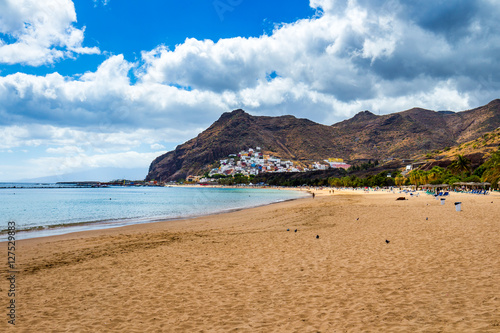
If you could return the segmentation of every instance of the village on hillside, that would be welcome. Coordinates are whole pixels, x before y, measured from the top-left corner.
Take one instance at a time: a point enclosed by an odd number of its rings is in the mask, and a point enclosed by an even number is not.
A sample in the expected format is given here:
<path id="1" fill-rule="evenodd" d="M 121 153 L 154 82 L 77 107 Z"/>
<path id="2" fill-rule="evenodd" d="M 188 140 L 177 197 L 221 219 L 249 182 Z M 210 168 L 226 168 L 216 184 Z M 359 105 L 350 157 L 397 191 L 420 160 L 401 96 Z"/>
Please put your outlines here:
<path id="1" fill-rule="evenodd" d="M 232 176 L 239 174 L 246 176 L 257 175 L 261 173 L 270 173 L 275 172 L 279 173 L 298 172 L 305 172 L 315 170 L 325 170 L 331 168 L 342 168 L 347 170 L 351 165 L 344 163 L 343 159 L 337 158 L 331 158 L 321 161 L 313 161 L 307 166 L 300 165 L 296 162 L 286 160 L 263 153 L 261 147 L 257 147 L 242 151 L 237 154 L 230 154 L 227 158 L 219 160 L 219 167 L 211 169 L 208 173 L 207 177 L 195 176 L 191 175 L 186 178 L 187 182 L 204 182 L 209 180 L 217 175 Z"/>

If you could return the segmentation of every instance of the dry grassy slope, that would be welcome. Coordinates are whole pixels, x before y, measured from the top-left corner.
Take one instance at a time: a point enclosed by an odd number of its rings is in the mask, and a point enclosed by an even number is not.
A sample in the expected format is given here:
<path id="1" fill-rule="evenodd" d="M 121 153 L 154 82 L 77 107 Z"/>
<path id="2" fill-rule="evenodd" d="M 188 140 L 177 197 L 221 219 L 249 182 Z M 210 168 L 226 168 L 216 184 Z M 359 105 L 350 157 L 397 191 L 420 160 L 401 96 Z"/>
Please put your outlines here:
<path id="1" fill-rule="evenodd" d="M 480 137 L 474 140 L 468 141 L 452 147 L 447 147 L 443 150 L 438 150 L 421 155 L 416 158 L 416 160 L 426 162 L 422 169 L 427 170 L 436 165 L 445 167 L 446 166 L 456 159 L 457 155 L 463 155 L 472 161 L 472 166 L 476 167 L 486 161 L 491 154 L 491 153 L 500 149 L 500 127 L 495 130 L 484 134 Z"/>
<path id="2" fill-rule="evenodd" d="M 353 159 L 360 158 L 374 158 L 383 159 L 384 157 L 411 158 L 434 149 L 440 149 L 462 143 L 478 137 L 485 133 L 493 130 L 500 126 L 500 100 L 494 100 L 485 106 L 462 112 L 438 112 L 416 108 L 401 112 L 382 116 L 377 116 L 367 111 L 363 112 L 348 120 L 333 125 L 339 138 L 346 142 L 352 142 L 353 148 L 349 158 Z"/>
<path id="3" fill-rule="evenodd" d="M 329 126 L 316 123 L 306 119 L 299 119 L 292 116 L 271 117 L 259 116 L 252 116 L 242 110 L 225 113 L 205 131 L 170 152 L 159 157 L 152 162 L 147 180 L 173 180 L 185 177 L 190 174 L 198 174 L 207 169 L 216 161 L 238 151 L 252 147 L 261 146 L 264 151 L 279 157 L 305 163 L 312 160 L 320 160 L 330 157 L 343 158 L 347 160 L 366 159 L 374 159 L 383 160 L 389 157 L 403 159 L 413 158 L 427 152 L 475 139 L 500 126 L 500 100 L 494 100 L 485 106 L 471 110 L 460 112 L 438 112 L 416 108 L 397 113 L 379 116 L 367 111 L 361 112 L 351 119 Z"/>

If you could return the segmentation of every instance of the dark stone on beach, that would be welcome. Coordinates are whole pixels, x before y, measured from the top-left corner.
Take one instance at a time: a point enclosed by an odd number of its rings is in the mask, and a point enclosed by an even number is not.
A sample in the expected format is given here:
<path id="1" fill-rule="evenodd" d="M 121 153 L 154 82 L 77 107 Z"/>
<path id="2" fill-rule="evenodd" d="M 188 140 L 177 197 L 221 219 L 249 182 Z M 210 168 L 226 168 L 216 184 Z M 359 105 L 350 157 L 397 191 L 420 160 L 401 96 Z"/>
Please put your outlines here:
<path id="1" fill-rule="evenodd" d="M 428 220 L 428 217 L 426 217 L 426 220 Z"/>
<path id="2" fill-rule="evenodd" d="M 318 236 L 317 234 L 316 239 L 319 239 L 319 235 Z"/>
<path id="3" fill-rule="evenodd" d="M 294 232 L 297 232 L 298 230 L 296 228 Z"/>
<path id="4" fill-rule="evenodd" d="M 388 244 L 391 242 L 388 240 L 385 241 L 387 245 Z"/>
<path id="5" fill-rule="evenodd" d="M 358 218 L 355 220 L 359 220 L 359 216 Z"/>
<path id="6" fill-rule="evenodd" d="M 290 231 L 290 229 L 287 229 L 287 231 Z"/>
<path id="7" fill-rule="evenodd" d="M 398 197 L 396 200 L 396 201 L 401 200 L 406 200 L 406 198 L 404 197 Z"/>

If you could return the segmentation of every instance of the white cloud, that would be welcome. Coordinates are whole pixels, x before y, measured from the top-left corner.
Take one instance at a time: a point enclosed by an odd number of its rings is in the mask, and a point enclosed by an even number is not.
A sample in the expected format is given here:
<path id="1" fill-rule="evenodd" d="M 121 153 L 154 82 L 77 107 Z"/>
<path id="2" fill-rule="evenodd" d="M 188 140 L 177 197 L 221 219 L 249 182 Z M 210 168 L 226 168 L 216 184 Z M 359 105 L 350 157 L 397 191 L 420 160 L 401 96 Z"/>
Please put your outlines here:
<path id="1" fill-rule="evenodd" d="M 417 106 L 437 110 L 462 110 L 481 105 L 499 97 L 500 79 L 493 74 L 500 71 L 499 49 L 500 41 L 495 15 L 499 11 L 489 4 L 468 19 L 471 25 L 454 38 L 441 20 L 427 21 L 419 14 L 413 20 L 407 15 L 415 9 L 405 2 L 312 0 L 310 6 L 322 11 L 317 17 L 278 26 L 272 34 L 258 37 L 223 39 L 216 41 L 189 39 L 172 50 L 162 46 L 143 53 L 141 61 L 136 63 L 129 62 L 121 55 L 111 56 L 100 65 L 97 70 L 73 77 L 65 77 L 57 73 L 40 76 L 18 73 L 0 77 L 0 150 L 38 148 L 48 154 L 58 154 L 40 162 L 56 166 L 60 162 L 73 168 L 83 164 L 86 157 L 96 166 L 105 163 L 98 156 L 112 154 L 120 162 L 122 157 L 133 157 L 130 151 L 161 150 L 194 137 L 226 111 L 242 108 L 254 114 L 276 115 L 291 114 L 326 124 L 332 124 L 365 109 L 384 114 Z M 32 17 L 40 5 L 36 3 L 32 13 L 17 13 L 12 1 L 1 3 L 13 17 L 0 20 L 0 30 L 17 34 L 17 47 L 39 52 L 40 61 L 48 62 L 67 56 L 67 52 L 92 52 L 81 45 L 84 32 L 71 26 L 76 19 L 71 1 L 62 1 L 52 24 L 42 19 L 35 28 L 18 24 L 26 17 Z M 40 48 L 35 47 L 34 40 L 27 37 L 40 35 Z M 129 77 L 134 75 L 137 80 L 133 84 Z M 466 16 L 468 7 L 459 12 Z M 0 58 L 6 49 L 0 48 Z"/>
<path id="2" fill-rule="evenodd" d="M 477 106 L 498 97 L 499 82 L 471 88 L 491 67 L 478 70 L 477 51 L 489 59 L 482 59 L 482 63 L 491 63 L 496 70 L 500 70 L 500 64 L 493 55 L 500 39 L 490 34 L 491 43 L 480 41 L 472 48 L 473 40 L 455 41 L 440 27 L 430 28 L 408 18 L 406 12 L 414 9 L 397 1 L 384 2 L 313 0 L 310 7 L 322 10 L 323 16 L 280 26 L 270 36 L 264 35 L 257 38 L 234 38 L 217 41 L 188 39 L 173 50 L 161 46 L 149 52 L 143 52 L 144 65 L 135 71 L 142 85 L 174 85 L 215 93 L 212 100 L 229 108 L 237 106 L 259 113 L 274 114 L 277 109 L 321 122 L 330 119 L 338 121 L 340 115 L 347 116 L 376 104 L 376 100 L 393 100 L 394 104 L 387 103 L 384 113 L 400 111 L 395 107 L 401 105 L 405 108 L 416 106 L 439 109 L 451 106 Z M 444 86 L 454 90 L 453 95 L 461 97 L 453 103 L 431 92 Z M 471 37 L 486 29 L 474 21 Z M 279 77 L 268 83 L 268 74 L 276 71 Z M 316 110 L 313 115 L 304 107 Z M 465 10 L 457 14 L 467 15 Z"/>
<path id="3" fill-rule="evenodd" d="M 86 73 L 77 79 L 64 77 L 56 73 L 43 76 L 37 76 L 18 73 L 0 78 L 0 114 L 5 125 L 22 123 L 46 123 L 68 127 L 93 127 L 95 131 L 107 131 L 111 128 L 119 129 L 130 128 L 167 128 L 192 132 L 206 126 L 207 118 L 216 118 L 223 111 L 227 111 L 227 98 L 216 93 L 202 90 L 188 91 L 165 85 L 153 83 L 139 83 L 131 86 L 128 76 L 128 71 L 133 65 L 123 59 L 122 55 L 111 57 L 101 64 L 96 72 Z"/>
<path id="4" fill-rule="evenodd" d="M 35 138 L 33 138 L 27 128 L 19 126 L 11 126 L 9 127 L 0 128 L 0 136 L 3 140 L 0 140 L 0 149 L 7 149 L 14 148 L 22 146 L 40 146 L 41 141 Z"/>
<path id="5" fill-rule="evenodd" d="M 45 151 L 48 153 L 53 154 L 61 154 L 68 155 L 77 154 L 81 154 L 85 151 L 79 147 L 75 146 L 65 146 L 63 147 L 53 148 L 49 148 Z"/>
<path id="6" fill-rule="evenodd" d="M 148 167 L 153 159 L 166 152 L 160 151 L 152 153 L 143 153 L 135 151 L 128 151 L 126 152 L 104 154 L 88 154 L 84 153 L 67 155 L 54 157 L 48 157 L 30 158 L 16 165 L 13 165 L 4 163 L 0 164 L 0 178 L 3 181 L 10 181 L 58 175 L 69 173 L 78 172 L 101 168 L 121 168 L 126 169 L 143 168 L 146 176 Z"/>
<path id="7" fill-rule="evenodd" d="M 85 28 L 79 29 L 72 24 L 77 21 L 74 5 L 71 0 L 46 0 L 42 1 L 30 0 L 5 0 L 0 3 L 0 33 L 9 36 L 12 42 L 0 39 L 0 63 L 13 64 L 24 64 L 35 66 L 52 63 L 63 58 L 71 57 L 75 54 L 99 54 L 100 50 L 96 47 L 82 47 Z"/>
<path id="8" fill-rule="evenodd" d="M 109 0 L 93 0 L 93 1 L 96 7 L 99 4 L 103 4 L 101 5 L 105 6 L 111 1 Z"/>
<path id="9" fill-rule="evenodd" d="M 240 107 L 255 114 L 291 114 L 327 124 L 341 120 L 363 109 L 380 108 L 383 114 L 417 106 L 433 109 L 453 108 L 457 110 L 481 105 L 498 96 L 500 81 L 489 73 L 500 71 L 500 62 L 494 52 L 500 44 L 500 39 L 496 34 L 484 35 L 485 23 L 472 20 L 470 36 L 481 38 L 458 41 L 449 38 L 442 27 L 431 29 L 426 25 L 408 19 L 406 12 L 414 9 L 397 1 L 385 2 L 311 0 L 312 8 L 322 8 L 321 16 L 281 25 L 272 34 L 253 38 L 230 38 L 217 41 L 188 39 L 173 50 L 160 46 L 149 52 L 143 52 L 141 63 L 130 63 L 121 55 L 110 56 L 95 72 L 88 72 L 76 78 L 63 77 L 58 72 L 41 77 L 19 73 L 0 77 L 0 116 L 5 127 L 21 123 L 50 124 L 59 128 L 78 128 L 83 131 L 113 133 L 143 129 L 182 129 L 186 133 L 196 133 L 205 128 L 223 112 Z M 445 89 L 446 95 L 435 94 L 440 89 Z M 138 80 L 133 84 L 130 78 L 134 74 Z M 456 96 L 456 101 L 444 96 Z M 270 73 L 278 74 L 272 80 Z"/>
<path id="10" fill-rule="evenodd" d="M 36 169 L 43 170 L 43 175 L 37 175 L 33 177 L 38 177 L 48 175 L 58 175 L 82 170 L 107 167 L 128 168 L 135 168 L 148 167 L 153 159 L 166 152 L 165 151 L 149 153 L 142 153 L 134 151 L 127 151 L 127 152 L 104 154 L 96 154 L 92 155 L 82 154 L 58 157 L 46 157 L 31 159 L 28 162 L 29 165 L 36 166 Z"/>
<path id="11" fill-rule="evenodd" d="M 164 145 L 156 143 L 155 143 L 151 145 L 150 146 L 151 149 L 156 151 L 160 150 L 164 150 L 166 147 Z"/>
<path id="12" fill-rule="evenodd" d="M 57 154 L 91 152 L 102 152 L 107 153 L 115 151 L 126 151 L 139 148 L 142 145 L 149 145 L 152 149 L 159 150 L 165 148 L 162 146 L 169 146 L 183 142 L 198 134 L 202 130 L 188 131 L 181 129 L 164 128 L 155 130 L 151 129 L 136 129 L 132 131 L 112 131 L 104 132 L 105 128 L 100 132 L 96 132 L 88 129 L 82 130 L 66 127 L 57 127 L 49 125 L 21 125 L 0 127 L 0 136 L 2 139 L 0 142 L 0 149 L 9 149 L 29 147 L 46 147 L 45 152 L 53 154 Z"/>

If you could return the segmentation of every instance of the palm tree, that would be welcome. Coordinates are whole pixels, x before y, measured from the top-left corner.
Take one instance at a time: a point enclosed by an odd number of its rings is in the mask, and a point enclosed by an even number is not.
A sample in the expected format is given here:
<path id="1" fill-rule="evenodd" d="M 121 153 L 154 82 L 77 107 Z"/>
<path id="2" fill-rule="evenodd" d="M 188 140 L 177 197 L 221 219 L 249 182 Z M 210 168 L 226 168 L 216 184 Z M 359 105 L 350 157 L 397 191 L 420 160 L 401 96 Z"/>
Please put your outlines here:
<path id="1" fill-rule="evenodd" d="M 405 180 L 404 176 L 403 176 L 400 174 L 398 174 L 395 179 L 395 182 L 397 186 L 400 186 L 404 184 Z"/>
<path id="2" fill-rule="evenodd" d="M 420 170 L 413 170 L 408 174 L 410 181 L 410 183 L 416 186 L 417 190 L 419 186 L 419 185 L 423 184 L 426 182 L 426 178 L 427 178 L 424 171 Z"/>
<path id="3" fill-rule="evenodd" d="M 416 185 L 418 181 L 418 177 L 417 170 L 412 170 L 408 175 L 409 179 L 411 184 Z"/>
<path id="4" fill-rule="evenodd" d="M 344 187 L 347 187 L 352 185 L 351 179 L 349 177 L 345 176 L 341 178 L 342 183 Z"/>
<path id="5" fill-rule="evenodd" d="M 499 151 L 494 152 L 488 160 L 483 165 L 486 169 L 483 174 L 482 177 L 482 181 L 491 183 L 494 188 L 497 184 L 500 179 L 500 150 L 497 150 Z"/>
<path id="6" fill-rule="evenodd" d="M 422 185 L 427 184 L 429 180 L 429 172 L 427 171 L 419 170 L 420 172 L 419 179 L 419 183 Z"/>
<path id="7" fill-rule="evenodd" d="M 428 173 L 428 178 L 429 182 L 431 182 L 440 179 L 444 173 L 444 169 L 443 168 L 438 166 L 434 166 Z"/>
<path id="8" fill-rule="evenodd" d="M 451 163 L 449 167 L 452 172 L 459 174 L 463 177 L 464 173 L 469 171 L 471 163 L 469 159 L 468 159 L 463 155 L 457 155 L 457 159 Z"/>

